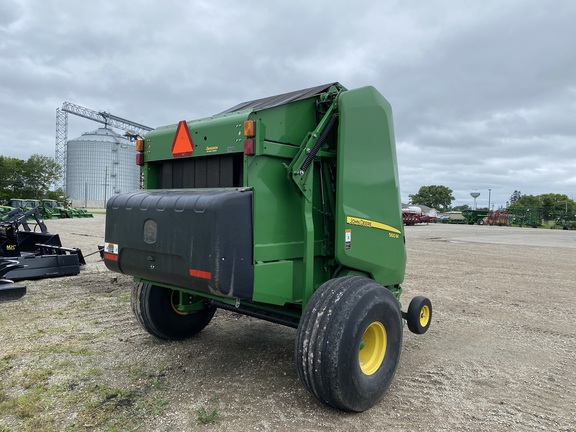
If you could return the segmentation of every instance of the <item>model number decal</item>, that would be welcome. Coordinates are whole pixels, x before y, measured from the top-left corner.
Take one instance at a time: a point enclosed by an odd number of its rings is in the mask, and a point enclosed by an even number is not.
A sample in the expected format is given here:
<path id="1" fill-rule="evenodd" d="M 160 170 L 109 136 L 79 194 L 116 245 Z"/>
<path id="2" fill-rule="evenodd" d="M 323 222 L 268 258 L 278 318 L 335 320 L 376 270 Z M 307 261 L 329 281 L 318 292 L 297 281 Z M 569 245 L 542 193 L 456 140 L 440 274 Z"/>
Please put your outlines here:
<path id="1" fill-rule="evenodd" d="M 392 234 L 393 233 L 397 234 L 401 234 L 401 231 L 391 226 L 378 222 L 360 218 L 348 216 L 346 220 L 347 224 L 360 226 L 388 231 Z M 399 236 L 394 237 L 399 239 Z"/>

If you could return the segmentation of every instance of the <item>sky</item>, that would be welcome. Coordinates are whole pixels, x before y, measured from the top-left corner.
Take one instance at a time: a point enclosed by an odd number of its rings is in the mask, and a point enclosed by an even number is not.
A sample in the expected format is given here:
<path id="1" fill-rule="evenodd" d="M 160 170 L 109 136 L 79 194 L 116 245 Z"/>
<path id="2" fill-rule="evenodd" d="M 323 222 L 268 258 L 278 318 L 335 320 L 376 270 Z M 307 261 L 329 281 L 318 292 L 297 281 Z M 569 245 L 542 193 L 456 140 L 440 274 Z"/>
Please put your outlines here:
<path id="1" fill-rule="evenodd" d="M 24 159 L 36 154 L 55 156 L 56 110 L 66 101 L 97 111 L 104 111 L 152 127 L 210 116 L 242 102 L 337 81 L 349 89 L 370 85 L 379 90 L 393 107 L 402 202 L 407 203 L 421 186 L 442 185 L 453 189 L 453 205 L 474 204 L 470 192 L 478 192 L 477 207 L 503 207 L 516 189 L 526 196 L 557 192 L 576 200 L 576 0 L 506 0 L 434 0 L 364 1 L 321 0 L 261 1 L 102 0 L 97 2 L 70 0 L 0 0 L 0 155 Z M 68 139 L 99 128 L 98 123 L 69 115 Z"/>

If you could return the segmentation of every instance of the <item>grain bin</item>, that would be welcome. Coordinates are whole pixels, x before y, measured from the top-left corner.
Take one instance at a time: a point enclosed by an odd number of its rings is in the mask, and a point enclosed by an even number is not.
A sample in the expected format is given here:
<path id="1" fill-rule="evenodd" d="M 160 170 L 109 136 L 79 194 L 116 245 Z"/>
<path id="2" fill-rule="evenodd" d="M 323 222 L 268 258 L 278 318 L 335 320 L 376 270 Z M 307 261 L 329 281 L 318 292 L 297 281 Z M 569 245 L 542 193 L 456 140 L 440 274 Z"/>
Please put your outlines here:
<path id="1" fill-rule="evenodd" d="M 110 197 L 118 194 L 132 191 L 138 189 L 140 172 L 138 167 L 135 163 L 136 150 L 134 144 L 128 139 L 108 128 L 100 128 L 94 131 L 84 133 L 79 137 L 67 142 L 66 175 L 66 192 L 75 207 L 102 208 Z"/>

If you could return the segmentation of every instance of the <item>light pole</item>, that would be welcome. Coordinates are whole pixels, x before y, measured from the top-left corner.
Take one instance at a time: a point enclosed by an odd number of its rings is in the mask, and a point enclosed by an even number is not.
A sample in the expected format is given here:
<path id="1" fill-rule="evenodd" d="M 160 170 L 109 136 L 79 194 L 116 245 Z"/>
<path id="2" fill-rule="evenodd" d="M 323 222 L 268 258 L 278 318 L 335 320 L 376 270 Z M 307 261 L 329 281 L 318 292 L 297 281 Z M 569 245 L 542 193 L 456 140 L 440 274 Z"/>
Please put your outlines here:
<path id="1" fill-rule="evenodd" d="M 489 193 L 488 208 L 489 212 L 491 208 L 491 206 L 490 208 L 491 200 L 491 190 L 490 188 L 488 189 Z"/>

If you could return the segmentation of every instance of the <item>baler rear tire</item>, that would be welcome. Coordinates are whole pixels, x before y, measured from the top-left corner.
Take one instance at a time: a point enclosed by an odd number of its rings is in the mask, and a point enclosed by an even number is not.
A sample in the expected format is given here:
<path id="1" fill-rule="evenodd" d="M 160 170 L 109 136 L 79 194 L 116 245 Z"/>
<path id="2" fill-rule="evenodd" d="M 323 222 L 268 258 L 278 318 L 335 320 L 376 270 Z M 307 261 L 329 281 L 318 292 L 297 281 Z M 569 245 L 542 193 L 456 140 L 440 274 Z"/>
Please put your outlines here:
<path id="1" fill-rule="evenodd" d="M 157 338 L 169 340 L 178 340 L 188 338 L 197 334 L 207 326 L 214 315 L 216 308 L 208 306 L 197 312 L 185 314 L 178 312 L 175 308 L 172 302 L 173 296 L 177 291 L 167 288 L 147 283 L 137 283 L 132 290 L 131 301 L 132 309 L 140 325 L 149 333 Z"/>
<path id="2" fill-rule="evenodd" d="M 306 389 L 324 403 L 340 410 L 360 412 L 369 409 L 381 400 L 391 383 L 399 362 L 402 342 L 402 323 L 399 303 L 389 290 L 369 278 L 357 276 L 351 276 L 328 280 L 314 294 L 304 310 L 298 330 L 295 351 L 295 361 L 300 379 Z"/>

